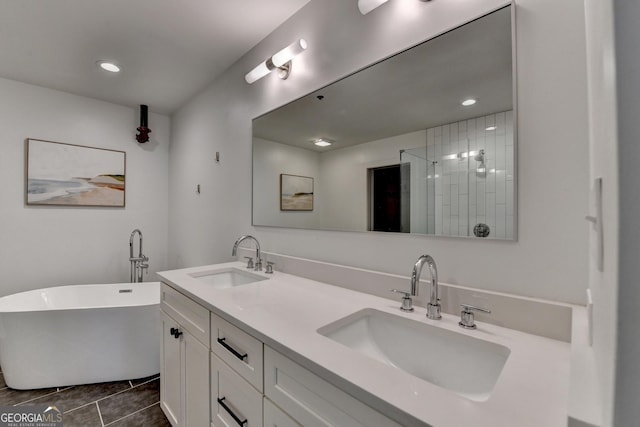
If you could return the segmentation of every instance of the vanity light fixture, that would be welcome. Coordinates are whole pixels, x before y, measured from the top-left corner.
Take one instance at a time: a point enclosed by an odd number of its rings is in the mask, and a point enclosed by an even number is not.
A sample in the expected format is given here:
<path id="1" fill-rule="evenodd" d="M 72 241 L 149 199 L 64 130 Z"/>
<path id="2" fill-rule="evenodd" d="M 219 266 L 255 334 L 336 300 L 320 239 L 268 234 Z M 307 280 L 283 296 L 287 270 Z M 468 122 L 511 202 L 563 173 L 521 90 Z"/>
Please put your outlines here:
<path id="1" fill-rule="evenodd" d="M 469 106 L 473 105 L 477 102 L 476 99 L 470 98 L 465 100 L 460 103 L 464 106 Z"/>
<path id="2" fill-rule="evenodd" d="M 245 79 L 247 83 L 251 84 L 270 73 L 270 72 L 278 68 L 278 76 L 282 79 L 287 79 L 291 71 L 291 60 L 307 48 L 307 43 L 304 38 L 299 40 L 286 47 L 261 63 L 248 73 L 246 74 Z"/>
<path id="3" fill-rule="evenodd" d="M 117 73 L 121 71 L 121 70 L 120 66 L 119 66 L 113 62 L 101 60 L 96 62 L 97 65 L 103 70 L 113 73 Z"/>
<path id="4" fill-rule="evenodd" d="M 333 143 L 333 141 L 331 141 L 325 138 L 320 138 L 313 141 L 314 145 L 318 146 L 319 147 L 324 147 L 331 146 Z"/>
<path id="5" fill-rule="evenodd" d="M 388 1 L 389 0 L 358 0 L 358 7 L 362 15 L 365 15 Z M 419 0 L 425 2 L 429 2 L 432 0 Z"/>
<path id="6" fill-rule="evenodd" d="M 497 126 L 493 125 L 494 126 L 489 126 L 485 128 L 485 131 L 493 131 L 497 129 Z"/>
<path id="7" fill-rule="evenodd" d="M 365 15 L 388 1 L 389 0 L 358 0 L 358 7 L 362 15 Z"/>

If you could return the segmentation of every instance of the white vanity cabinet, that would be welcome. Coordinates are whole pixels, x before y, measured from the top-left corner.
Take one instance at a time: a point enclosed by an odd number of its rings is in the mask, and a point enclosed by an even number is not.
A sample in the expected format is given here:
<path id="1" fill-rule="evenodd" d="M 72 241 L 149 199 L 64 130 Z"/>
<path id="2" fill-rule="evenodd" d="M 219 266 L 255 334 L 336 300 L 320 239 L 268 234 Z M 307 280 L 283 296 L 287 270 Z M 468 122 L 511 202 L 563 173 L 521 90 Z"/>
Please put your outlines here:
<path id="1" fill-rule="evenodd" d="M 325 426 L 358 427 L 401 427 L 401 425 L 390 419 L 319 377 L 300 365 L 269 347 L 265 346 L 264 352 L 265 376 L 264 380 L 265 396 L 285 411 L 296 421 L 306 427 Z M 287 427 L 286 419 L 281 421 Z M 270 427 L 275 424 L 264 424 Z"/>
<path id="2" fill-rule="evenodd" d="M 242 318 L 235 325 L 215 314 L 167 285 L 163 284 L 161 302 L 163 329 L 161 361 L 161 407 L 174 427 L 300 427 L 329 426 L 354 427 L 401 427 L 396 423 L 265 344 L 242 329 Z"/>
<path id="3" fill-rule="evenodd" d="M 161 286 L 161 315 L 162 323 L 160 391 L 161 407 L 171 424 L 176 427 L 208 426 L 209 420 L 209 311 L 205 308 L 164 284 Z"/>
<path id="4" fill-rule="evenodd" d="M 263 418 L 263 343 L 220 317 L 211 313 L 211 414 L 212 426 L 221 427 L 241 427 L 262 426 Z"/>
<path id="5" fill-rule="evenodd" d="M 263 419 L 262 394 L 246 381 L 213 353 L 211 353 L 211 426 L 220 427 L 255 427 L 262 426 Z"/>
<path id="6" fill-rule="evenodd" d="M 264 417 L 263 426 L 266 427 L 302 427 L 302 426 L 289 417 L 289 416 L 274 404 L 267 398 L 265 397 L 263 401 L 263 411 Z"/>

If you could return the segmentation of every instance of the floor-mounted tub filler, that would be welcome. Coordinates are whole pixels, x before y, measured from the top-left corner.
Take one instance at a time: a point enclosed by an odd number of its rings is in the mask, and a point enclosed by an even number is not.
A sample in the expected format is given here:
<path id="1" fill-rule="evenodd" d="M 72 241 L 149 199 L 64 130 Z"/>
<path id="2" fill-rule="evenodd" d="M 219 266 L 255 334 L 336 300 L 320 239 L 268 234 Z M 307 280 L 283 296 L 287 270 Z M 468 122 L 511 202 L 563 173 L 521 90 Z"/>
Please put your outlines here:
<path id="1" fill-rule="evenodd" d="M 0 298 L 0 363 L 7 386 L 16 389 L 31 389 L 124 380 L 149 376 L 159 372 L 160 322 L 159 318 L 160 284 L 156 282 L 130 284 L 78 285 L 56 287 L 27 291 Z"/>

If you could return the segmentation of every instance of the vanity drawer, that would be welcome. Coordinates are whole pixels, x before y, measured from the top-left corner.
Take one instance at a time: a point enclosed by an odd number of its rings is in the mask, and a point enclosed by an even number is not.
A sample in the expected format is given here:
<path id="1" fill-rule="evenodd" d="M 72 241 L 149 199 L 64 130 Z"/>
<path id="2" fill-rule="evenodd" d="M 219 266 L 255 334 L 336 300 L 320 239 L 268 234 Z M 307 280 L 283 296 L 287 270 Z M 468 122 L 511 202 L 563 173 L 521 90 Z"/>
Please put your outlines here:
<path id="1" fill-rule="evenodd" d="M 212 313 L 211 316 L 211 349 L 218 357 L 224 361 L 239 374 L 261 392 L 263 391 L 263 343 L 240 329 Z"/>
<path id="2" fill-rule="evenodd" d="M 265 365 L 265 395 L 304 427 L 320 426 L 325 427 L 329 425 L 345 427 L 400 427 L 402 426 L 366 405 L 284 356 L 265 345 L 264 351 Z"/>
<path id="3" fill-rule="evenodd" d="M 302 426 L 290 418 L 290 417 L 274 404 L 267 398 L 265 397 L 263 401 L 263 412 L 264 414 L 263 427 L 300 427 Z"/>
<path id="4" fill-rule="evenodd" d="M 209 342 L 210 331 L 209 314 L 209 310 L 180 293 L 164 283 L 161 283 L 161 309 L 179 323 L 181 327 L 188 331 L 188 332 L 208 348 L 210 347 Z"/>
<path id="5" fill-rule="evenodd" d="M 210 353 L 211 363 L 211 425 L 217 427 L 237 427 L 241 424 L 245 427 L 258 427 L 263 425 L 263 418 L 262 395 L 213 353 Z"/>

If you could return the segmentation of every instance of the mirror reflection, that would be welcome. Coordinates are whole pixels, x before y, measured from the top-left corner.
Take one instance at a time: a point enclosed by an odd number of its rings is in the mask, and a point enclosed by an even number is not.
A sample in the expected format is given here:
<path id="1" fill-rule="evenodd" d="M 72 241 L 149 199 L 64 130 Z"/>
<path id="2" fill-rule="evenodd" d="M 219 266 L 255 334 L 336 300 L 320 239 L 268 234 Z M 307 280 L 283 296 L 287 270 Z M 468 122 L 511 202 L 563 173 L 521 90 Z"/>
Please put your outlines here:
<path id="1" fill-rule="evenodd" d="M 382 61 L 253 120 L 253 225 L 353 231 L 378 231 L 496 239 L 513 239 L 515 235 L 514 135 L 511 9 L 510 5 Z"/>

